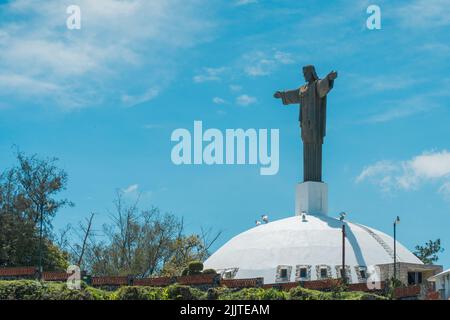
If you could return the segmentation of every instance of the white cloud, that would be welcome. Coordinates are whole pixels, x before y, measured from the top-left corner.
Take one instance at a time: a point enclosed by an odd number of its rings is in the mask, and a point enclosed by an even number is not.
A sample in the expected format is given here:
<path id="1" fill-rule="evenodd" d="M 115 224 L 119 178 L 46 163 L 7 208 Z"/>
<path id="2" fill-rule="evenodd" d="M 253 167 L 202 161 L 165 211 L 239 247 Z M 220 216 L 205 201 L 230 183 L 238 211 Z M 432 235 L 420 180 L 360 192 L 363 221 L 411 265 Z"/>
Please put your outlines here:
<path id="1" fill-rule="evenodd" d="M 199 83 L 211 81 L 219 81 L 221 80 L 221 76 L 225 70 L 225 68 L 224 67 L 221 67 L 217 68 L 204 68 L 203 73 L 195 76 L 193 77 L 194 82 Z"/>
<path id="2" fill-rule="evenodd" d="M 367 179 L 375 177 L 381 175 L 385 175 L 397 169 L 396 165 L 389 161 L 380 161 L 372 165 L 366 166 L 360 174 L 356 179 L 356 182 L 361 182 Z"/>
<path id="3" fill-rule="evenodd" d="M 230 90 L 233 92 L 238 92 L 242 90 L 242 86 L 233 84 L 229 86 Z"/>
<path id="4" fill-rule="evenodd" d="M 65 29 L 66 7 L 73 2 L 69 0 L 49 0 L 40 2 L 38 6 L 35 1 L 25 0 L 15 0 L 2 5 L 3 14 L 12 19 L 0 21 L 0 77 L 14 77 L 15 85 L 13 89 L 0 86 L 0 95 L 20 96 L 33 102 L 39 102 L 37 89 L 31 93 L 27 90 L 31 82 L 37 83 L 47 104 L 52 100 L 62 107 L 72 106 L 89 106 L 101 102 L 105 99 L 118 100 L 117 92 L 124 92 L 131 88 L 144 91 L 148 88 L 157 86 L 162 89 L 170 83 L 175 77 L 177 62 L 185 50 L 209 39 L 214 24 L 210 14 L 211 6 L 204 6 L 205 0 L 194 0 L 187 3 L 180 0 L 155 1 L 139 0 L 78 0 L 77 5 L 81 6 L 82 16 L 81 30 L 69 30 Z M 58 95 L 50 94 L 50 86 L 58 86 Z M 124 94 L 125 104 L 133 99 L 130 95 Z M 135 99 L 145 98 L 145 94 Z M 119 85 L 123 90 L 116 90 Z M 29 79 L 23 81 L 16 79 Z"/>
<path id="5" fill-rule="evenodd" d="M 147 102 L 153 99 L 158 96 L 159 92 L 159 88 L 151 88 L 144 93 L 140 95 L 131 96 L 126 94 L 122 95 L 121 99 L 124 104 L 129 107 L 130 107 Z"/>
<path id="6" fill-rule="evenodd" d="M 122 190 L 124 192 L 122 193 L 128 194 L 133 193 L 138 191 L 139 187 L 139 185 L 137 184 L 133 184 Z"/>
<path id="7" fill-rule="evenodd" d="M 293 64 L 295 61 L 290 53 L 279 51 L 272 52 L 268 53 L 261 51 L 256 51 L 245 54 L 242 59 L 245 64 L 244 70 L 247 75 L 254 77 L 265 76 L 271 74 L 275 70 L 281 65 Z"/>
<path id="8" fill-rule="evenodd" d="M 383 104 L 387 106 L 386 110 L 372 115 L 365 119 L 364 122 L 371 123 L 380 123 L 387 122 L 395 120 L 412 116 L 418 114 L 422 113 L 429 112 L 440 106 L 440 99 L 434 99 L 442 94 L 437 92 L 436 92 L 432 94 L 424 94 L 407 98 L 406 99 L 390 101 L 384 101 Z"/>
<path id="9" fill-rule="evenodd" d="M 420 28 L 425 28 L 440 27 L 450 25 L 450 8 L 448 0 L 417 0 L 405 2 L 405 4 L 397 8 L 396 13 L 396 18 L 400 20 L 403 26 L 412 29 L 419 27 Z"/>
<path id="10" fill-rule="evenodd" d="M 257 101 L 256 97 L 253 97 L 246 94 L 242 94 L 244 95 L 241 95 L 236 98 L 236 102 L 237 104 L 243 106 L 247 106 L 256 103 Z"/>
<path id="11" fill-rule="evenodd" d="M 242 6 L 256 3 L 259 1 L 255 0 L 236 0 L 235 3 L 236 6 Z"/>
<path id="12" fill-rule="evenodd" d="M 394 190 L 416 190 L 422 185 L 426 183 L 432 182 L 440 184 L 439 193 L 445 193 L 450 190 L 450 152 L 446 150 L 435 152 L 425 152 L 406 161 L 380 161 L 372 165 L 366 166 L 356 179 L 357 183 L 368 181 L 380 187 L 383 192 L 390 192 Z"/>
<path id="13" fill-rule="evenodd" d="M 292 54 L 280 51 L 276 51 L 274 55 L 274 60 L 282 64 L 291 64 L 295 63 L 295 60 L 293 59 Z"/>
<path id="14" fill-rule="evenodd" d="M 219 97 L 214 97 L 212 101 L 214 102 L 212 103 L 219 104 L 225 104 L 226 102 L 225 100 Z"/>

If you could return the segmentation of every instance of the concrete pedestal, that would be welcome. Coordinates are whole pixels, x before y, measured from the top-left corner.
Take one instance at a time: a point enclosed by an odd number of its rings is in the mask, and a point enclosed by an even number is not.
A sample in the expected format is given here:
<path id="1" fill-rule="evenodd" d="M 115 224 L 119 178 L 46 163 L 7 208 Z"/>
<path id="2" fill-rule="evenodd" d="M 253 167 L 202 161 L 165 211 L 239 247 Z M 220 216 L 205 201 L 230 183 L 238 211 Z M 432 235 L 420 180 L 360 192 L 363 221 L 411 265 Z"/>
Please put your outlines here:
<path id="1" fill-rule="evenodd" d="M 298 184 L 296 188 L 296 194 L 295 215 L 301 215 L 303 211 L 311 215 L 327 215 L 328 209 L 328 187 L 326 183 L 320 182 L 316 182 L 309 181 Z"/>

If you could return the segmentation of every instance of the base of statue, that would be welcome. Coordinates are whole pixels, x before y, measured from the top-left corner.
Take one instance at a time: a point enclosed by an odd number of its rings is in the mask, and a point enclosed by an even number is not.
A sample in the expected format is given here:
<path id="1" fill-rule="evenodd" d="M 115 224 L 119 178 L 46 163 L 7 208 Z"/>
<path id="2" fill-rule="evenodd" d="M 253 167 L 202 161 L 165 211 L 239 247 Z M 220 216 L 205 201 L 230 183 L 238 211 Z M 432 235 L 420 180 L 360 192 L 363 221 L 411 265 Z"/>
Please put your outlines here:
<path id="1" fill-rule="evenodd" d="M 295 214 L 300 216 L 304 212 L 311 215 L 327 215 L 328 209 L 328 186 L 326 183 L 320 182 L 307 181 L 299 184 L 296 187 L 296 195 Z"/>

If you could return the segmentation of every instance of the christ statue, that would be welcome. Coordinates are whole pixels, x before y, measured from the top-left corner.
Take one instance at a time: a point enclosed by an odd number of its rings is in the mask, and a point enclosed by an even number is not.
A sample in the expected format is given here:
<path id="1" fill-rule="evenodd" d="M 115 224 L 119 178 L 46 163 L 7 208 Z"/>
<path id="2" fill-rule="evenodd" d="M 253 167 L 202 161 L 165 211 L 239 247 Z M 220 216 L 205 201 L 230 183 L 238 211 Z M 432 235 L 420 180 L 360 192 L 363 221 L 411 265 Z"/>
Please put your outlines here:
<path id="1" fill-rule="evenodd" d="M 282 99 L 283 105 L 294 104 L 300 104 L 299 118 L 303 143 L 304 182 L 309 181 L 322 182 L 322 146 L 326 131 L 326 113 L 327 95 L 334 85 L 334 81 L 337 77 L 337 71 L 330 72 L 324 79 L 319 79 L 316 73 L 314 66 L 309 65 L 302 68 L 306 84 L 297 89 L 286 91 L 277 91 L 274 95 L 275 98 Z"/>

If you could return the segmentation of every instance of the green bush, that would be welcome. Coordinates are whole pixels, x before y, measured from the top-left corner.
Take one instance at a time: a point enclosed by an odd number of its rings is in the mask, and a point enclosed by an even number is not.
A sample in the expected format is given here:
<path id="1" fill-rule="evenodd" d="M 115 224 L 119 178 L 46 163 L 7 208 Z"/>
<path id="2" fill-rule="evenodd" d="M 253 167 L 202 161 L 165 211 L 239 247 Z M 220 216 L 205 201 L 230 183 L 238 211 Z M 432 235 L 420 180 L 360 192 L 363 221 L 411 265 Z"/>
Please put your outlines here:
<path id="1" fill-rule="evenodd" d="M 245 289 L 237 290 L 229 289 L 222 292 L 219 296 L 219 300 L 287 300 L 288 296 L 287 292 L 282 291 L 271 288 L 272 289 L 254 288 L 243 288 Z"/>
<path id="2" fill-rule="evenodd" d="M 202 271 L 204 267 L 202 262 L 198 261 L 193 261 L 188 264 L 188 273 L 189 275 L 193 275 L 200 274 Z"/>
<path id="3" fill-rule="evenodd" d="M 297 287 L 292 289 L 288 292 L 278 290 L 272 288 L 268 289 L 258 288 L 234 289 L 223 287 L 210 288 L 205 292 L 192 287 L 175 284 L 164 288 L 156 287 L 125 286 L 120 288 L 113 292 L 109 292 L 87 286 L 83 281 L 82 283 L 81 290 L 70 290 L 65 283 L 47 282 L 41 282 L 30 280 L 18 280 L 16 281 L 0 281 L 0 300 L 203 300 L 207 299 L 212 300 L 324 300 L 382 300 L 386 298 L 374 294 L 361 292 L 346 292 L 342 291 L 324 292 Z"/>
<path id="4" fill-rule="evenodd" d="M 83 282 L 82 285 L 81 290 L 75 290 L 69 289 L 65 283 L 40 282 L 31 280 L 19 280 L 15 281 L 0 281 L 0 300 L 99 300 L 107 298 L 106 293 L 96 289 L 88 287 Z"/>
<path id="5" fill-rule="evenodd" d="M 167 299 L 172 300 L 205 300 L 207 297 L 207 293 L 201 291 L 201 290 L 187 286 L 185 286 L 177 284 L 174 284 L 164 288 L 165 296 Z"/>
<path id="6" fill-rule="evenodd" d="M 206 274 L 217 274 L 217 271 L 213 269 L 206 269 L 201 273 Z"/>
<path id="7" fill-rule="evenodd" d="M 307 289 L 300 287 L 295 287 L 297 288 L 292 288 L 289 292 L 289 296 L 291 300 L 330 300 L 331 298 L 331 294 L 329 293 L 313 290 Z"/>
<path id="8" fill-rule="evenodd" d="M 113 293 L 112 293 L 110 298 L 113 300 L 165 300 L 166 298 L 165 292 L 162 288 L 152 287 L 142 287 L 132 286 L 130 287 L 122 287 L 117 290 Z"/>

